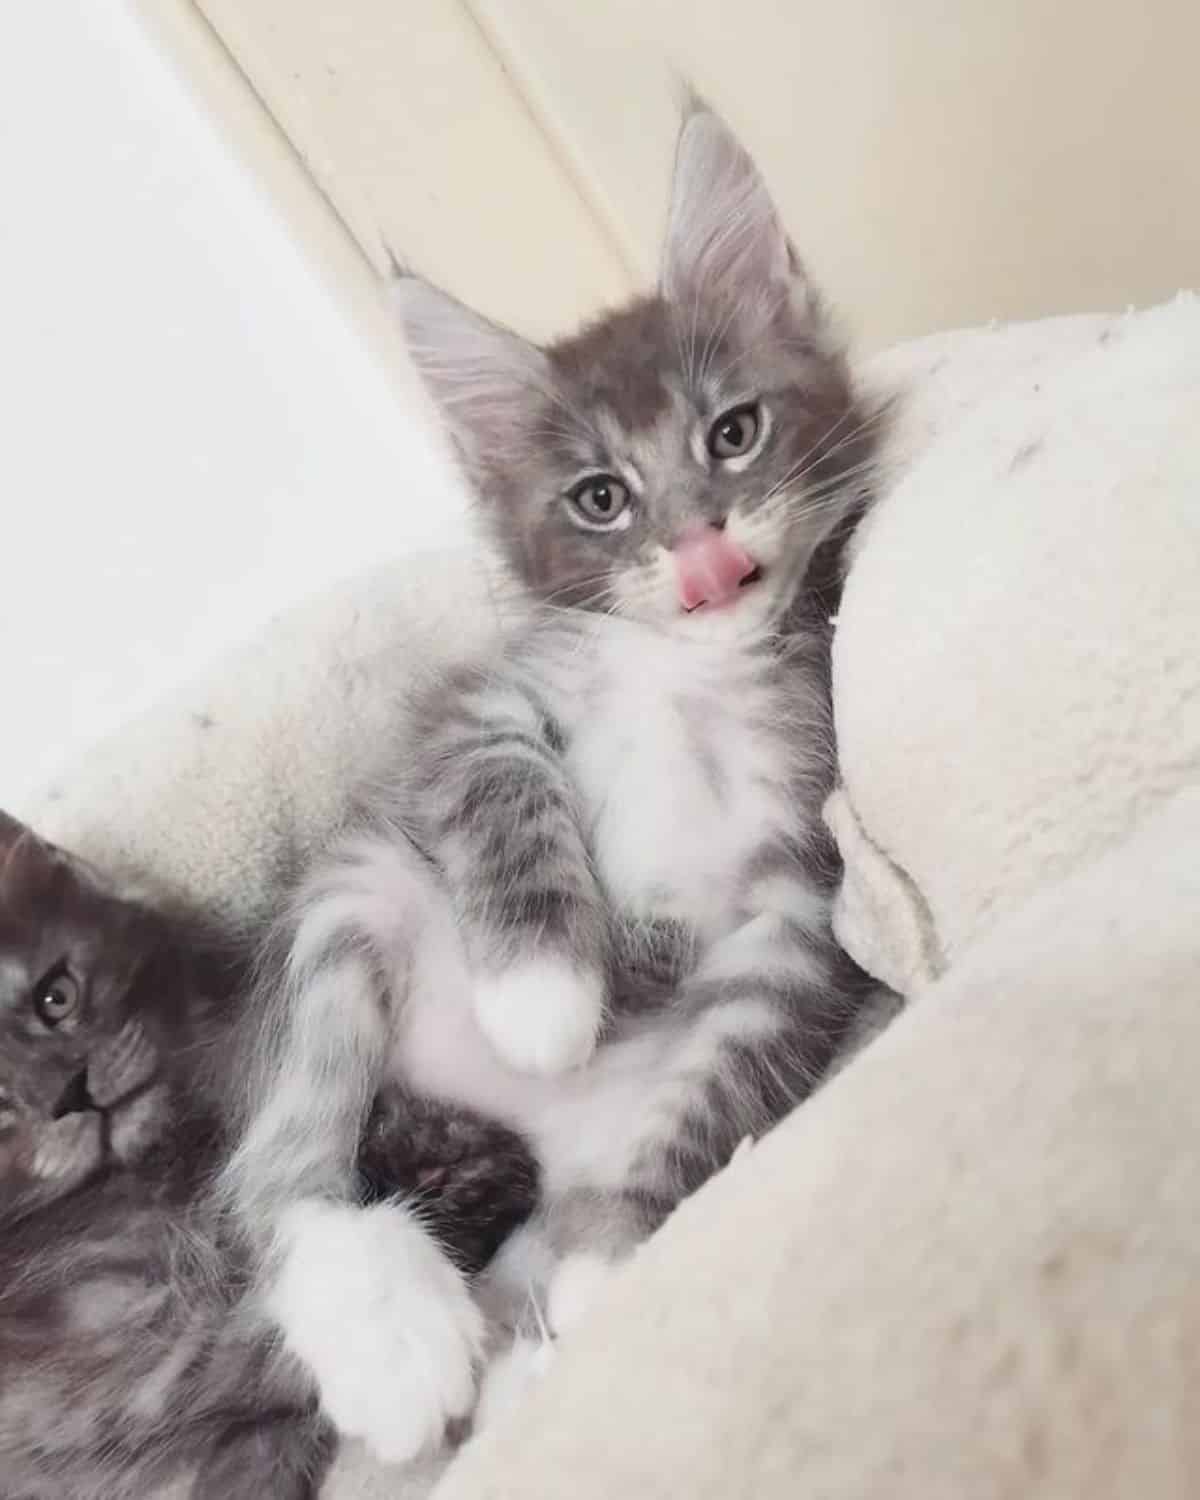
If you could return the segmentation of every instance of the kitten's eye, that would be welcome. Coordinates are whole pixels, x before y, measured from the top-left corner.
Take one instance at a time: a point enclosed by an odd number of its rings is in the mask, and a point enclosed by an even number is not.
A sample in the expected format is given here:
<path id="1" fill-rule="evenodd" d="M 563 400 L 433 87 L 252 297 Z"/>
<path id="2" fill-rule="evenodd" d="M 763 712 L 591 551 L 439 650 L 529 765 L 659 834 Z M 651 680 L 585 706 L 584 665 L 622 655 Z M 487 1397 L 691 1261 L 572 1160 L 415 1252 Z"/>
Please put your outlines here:
<path id="1" fill-rule="evenodd" d="M 730 459 L 746 453 L 752 448 L 759 434 L 761 421 L 758 403 L 750 402 L 728 410 L 716 419 L 709 431 L 707 442 L 708 451 L 713 458 L 720 460 Z"/>
<path id="2" fill-rule="evenodd" d="M 79 1008 L 81 997 L 81 987 L 72 974 L 59 966 L 41 979 L 33 992 L 33 1007 L 40 1021 L 52 1030 L 76 1014 Z"/>
<path id="3" fill-rule="evenodd" d="M 611 475 L 600 474 L 591 476 L 578 482 L 566 495 L 574 518 L 586 527 L 592 529 L 607 529 L 614 526 L 629 506 L 630 494 L 626 485 Z"/>

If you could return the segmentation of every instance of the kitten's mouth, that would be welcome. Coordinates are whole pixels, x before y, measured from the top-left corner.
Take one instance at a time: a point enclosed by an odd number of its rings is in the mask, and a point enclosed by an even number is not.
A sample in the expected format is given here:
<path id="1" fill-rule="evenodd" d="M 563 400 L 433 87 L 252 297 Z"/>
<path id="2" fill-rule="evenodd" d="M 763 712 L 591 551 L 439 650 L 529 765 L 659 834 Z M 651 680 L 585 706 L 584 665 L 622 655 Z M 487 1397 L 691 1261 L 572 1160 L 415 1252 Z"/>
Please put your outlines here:
<path id="1" fill-rule="evenodd" d="M 98 1112 L 98 1107 L 89 1090 L 86 1067 L 78 1073 L 69 1081 L 58 1100 L 52 1112 L 52 1118 L 58 1120 L 71 1115 Z"/>
<path id="2" fill-rule="evenodd" d="M 714 600 L 704 599 L 693 605 L 685 607 L 685 614 L 692 615 L 702 611 L 709 612 L 714 610 L 725 609 L 735 605 L 743 592 L 763 579 L 764 571 L 760 565 L 756 565 L 739 580 L 734 591 L 725 597 Z"/>

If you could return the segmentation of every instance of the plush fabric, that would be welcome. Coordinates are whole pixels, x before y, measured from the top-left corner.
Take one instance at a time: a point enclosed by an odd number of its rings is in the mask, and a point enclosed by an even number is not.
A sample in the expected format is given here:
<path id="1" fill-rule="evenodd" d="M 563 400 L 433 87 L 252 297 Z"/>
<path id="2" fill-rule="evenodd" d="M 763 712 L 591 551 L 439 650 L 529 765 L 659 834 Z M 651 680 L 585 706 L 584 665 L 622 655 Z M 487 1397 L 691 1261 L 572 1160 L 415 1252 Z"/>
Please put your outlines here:
<path id="1" fill-rule="evenodd" d="M 1197 303 L 1183 300 L 1144 316 L 1075 319 L 930 338 L 871 363 L 870 383 L 909 394 L 891 443 L 898 486 L 861 537 L 837 632 L 835 693 L 845 781 L 828 812 L 847 860 L 839 929 L 862 962 L 915 997 L 906 1014 L 818 1097 L 684 1207 L 620 1277 L 526 1404 L 466 1448 L 437 1489 L 438 1500 L 772 1496 L 1183 1496 L 1196 1469 L 1197 1314 L 1191 1293 L 1200 1258 L 1193 1057 L 1200 1019 L 1196 923 L 1200 677 L 1197 520 Z M 478 647 L 516 608 L 477 555 L 399 564 L 294 616 L 96 753 L 32 811 L 47 831 L 107 862 L 149 868 L 161 882 L 230 916 L 261 917 L 278 883 L 343 817 L 348 786 L 404 752 L 403 685 Z M 389 1475 L 349 1451 L 327 1487 L 336 1500 L 414 1500 L 433 1484 L 433 1470 Z"/>
<path id="2" fill-rule="evenodd" d="M 302 864 L 344 819 L 350 794 L 403 752 L 406 694 L 422 677 L 476 652 L 520 611 L 499 572 L 478 551 L 465 548 L 390 564 L 276 619 L 261 637 L 233 653 L 208 675 L 181 685 L 178 694 L 94 749 L 85 762 L 51 784 L 28 814 L 41 830 L 111 869 L 151 872 L 161 886 L 234 922 L 256 923 L 269 913 L 283 877 Z"/>
<path id="3" fill-rule="evenodd" d="M 829 812 L 848 864 L 839 931 L 852 953 L 907 991 L 936 974 L 1047 880 L 1062 877 L 1127 833 L 1159 802 L 1197 775 L 1200 729 L 1200 299 L 1191 296 L 1103 328 L 1087 350 L 1015 379 L 956 423 L 909 469 L 865 528 L 843 602 L 834 655 L 839 756 L 844 787 Z"/>

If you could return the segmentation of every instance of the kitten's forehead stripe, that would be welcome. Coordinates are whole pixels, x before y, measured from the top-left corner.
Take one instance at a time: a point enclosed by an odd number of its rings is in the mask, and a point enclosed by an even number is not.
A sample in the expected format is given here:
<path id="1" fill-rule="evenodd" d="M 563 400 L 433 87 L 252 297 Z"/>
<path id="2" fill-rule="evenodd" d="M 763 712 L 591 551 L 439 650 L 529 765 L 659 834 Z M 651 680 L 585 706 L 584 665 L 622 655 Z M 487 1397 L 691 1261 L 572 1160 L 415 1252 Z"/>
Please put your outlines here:
<path id="1" fill-rule="evenodd" d="M 627 434 L 653 426 L 669 408 L 672 395 L 663 375 L 678 366 L 677 339 L 666 308 L 659 298 L 645 298 L 586 327 L 578 334 L 553 345 L 548 352 L 551 362 L 573 393 L 576 402 L 586 410 L 607 409 Z"/>

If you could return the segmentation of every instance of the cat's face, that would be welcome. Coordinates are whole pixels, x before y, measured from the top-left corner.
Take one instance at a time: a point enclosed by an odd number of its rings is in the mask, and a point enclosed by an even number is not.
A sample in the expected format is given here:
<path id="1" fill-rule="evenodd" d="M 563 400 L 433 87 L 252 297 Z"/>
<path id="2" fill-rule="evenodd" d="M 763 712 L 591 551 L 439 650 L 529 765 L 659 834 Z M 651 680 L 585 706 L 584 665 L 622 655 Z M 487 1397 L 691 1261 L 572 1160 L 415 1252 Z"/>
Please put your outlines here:
<path id="1" fill-rule="evenodd" d="M 414 358 L 449 425 L 474 486 L 517 573 L 544 601 L 617 613 L 688 637 L 717 638 L 768 631 L 793 598 L 814 550 L 864 494 L 876 436 L 873 415 L 860 405 L 813 293 L 753 163 L 719 119 L 703 109 L 689 116 L 681 134 L 660 292 L 598 321 L 580 334 L 542 350 L 488 322 L 422 281 L 407 277 L 398 285 L 401 313 Z"/>
<path id="2" fill-rule="evenodd" d="M 127 1147 L 144 1146 L 147 1131 L 161 1122 L 152 1088 L 166 1031 L 174 1018 L 160 1001 L 156 976 L 163 954 L 163 931 L 152 912 L 109 893 L 86 865 L 39 839 L 23 825 L 0 812 L 0 1184 L 20 1183 L 43 1199 L 68 1190 Z"/>

